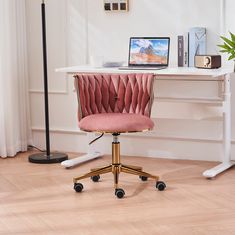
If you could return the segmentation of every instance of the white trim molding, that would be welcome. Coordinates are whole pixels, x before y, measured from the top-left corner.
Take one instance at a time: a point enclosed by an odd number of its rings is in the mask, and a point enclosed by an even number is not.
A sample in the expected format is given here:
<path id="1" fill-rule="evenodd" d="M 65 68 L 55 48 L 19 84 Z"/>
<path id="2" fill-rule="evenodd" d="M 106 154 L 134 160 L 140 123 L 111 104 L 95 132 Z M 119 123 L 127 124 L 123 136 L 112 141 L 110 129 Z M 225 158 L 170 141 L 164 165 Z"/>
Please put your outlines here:
<path id="1" fill-rule="evenodd" d="M 70 94 L 69 93 L 68 83 L 68 79 L 67 76 L 69 75 L 66 75 L 66 82 L 65 89 L 63 90 L 49 90 L 48 93 L 49 94 L 66 95 Z M 29 89 L 29 93 L 36 94 L 44 94 L 44 90 L 38 89 Z"/>
<path id="2" fill-rule="evenodd" d="M 149 131 L 151 132 L 141 133 L 134 133 L 136 134 L 128 133 L 122 134 L 123 137 L 142 138 L 150 138 L 166 140 L 181 141 L 197 142 L 212 143 L 222 143 L 223 141 L 221 137 L 221 139 L 215 138 L 201 138 L 187 137 L 168 135 L 160 135 L 155 133 L 157 132 L 153 131 Z M 63 134 L 82 135 L 86 135 L 87 133 L 83 131 L 79 130 L 70 129 L 54 128 L 50 128 L 50 132 L 52 133 Z M 44 132 L 46 128 L 42 127 L 32 127 L 32 131 L 35 132 Z M 235 144 L 235 139 L 231 141 L 233 142 L 231 143 Z"/>
<path id="3" fill-rule="evenodd" d="M 225 14 L 226 4 L 226 0 L 220 0 L 220 35 L 224 35 L 226 30 L 226 23 Z"/>

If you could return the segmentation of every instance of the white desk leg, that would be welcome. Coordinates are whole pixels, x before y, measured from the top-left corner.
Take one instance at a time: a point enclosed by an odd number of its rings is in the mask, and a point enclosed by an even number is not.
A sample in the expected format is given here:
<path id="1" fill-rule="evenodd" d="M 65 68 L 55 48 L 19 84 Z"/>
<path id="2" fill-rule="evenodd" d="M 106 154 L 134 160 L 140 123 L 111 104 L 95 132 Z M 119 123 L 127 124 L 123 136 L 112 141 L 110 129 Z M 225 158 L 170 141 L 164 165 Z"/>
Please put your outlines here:
<path id="1" fill-rule="evenodd" d="M 234 165 L 234 162 L 231 161 L 231 100 L 230 79 L 230 74 L 226 74 L 224 80 L 224 93 L 223 122 L 223 158 L 222 163 L 211 169 L 207 170 L 202 175 L 208 178 L 212 178 L 219 174 L 219 173 L 223 172 Z"/>
<path id="2" fill-rule="evenodd" d="M 102 156 L 102 155 L 104 155 L 99 152 L 95 151 L 93 145 L 88 145 L 90 141 L 94 139 L 95 138 L 95 134 L 93 133 L 88 133 L 87 136 L 87 140 L 88 150 L 87 154 L 84 155 L 73 159 L 68 160 L 61 162 L 61 165 L 67 168 L 73 167 L 79 164 Z"/>

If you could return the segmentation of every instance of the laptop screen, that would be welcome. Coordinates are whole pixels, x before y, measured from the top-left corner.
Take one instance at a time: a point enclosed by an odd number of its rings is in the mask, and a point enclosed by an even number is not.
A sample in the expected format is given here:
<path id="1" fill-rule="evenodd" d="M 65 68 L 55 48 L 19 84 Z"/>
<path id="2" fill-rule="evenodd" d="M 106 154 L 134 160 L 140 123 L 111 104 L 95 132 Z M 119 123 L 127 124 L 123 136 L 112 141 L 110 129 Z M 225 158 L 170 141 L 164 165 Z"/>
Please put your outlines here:
<path id="1" fill-rule="evenodd" d="M 129 52 L 129 56 L 128 65 L 131 66 L 146 66 L 144 65 L 153 66 L 168 66 L 169 56 L 169 52 L 170 38 L 168 37 L 132 37 L 131 39 L 130 37 Z"/>

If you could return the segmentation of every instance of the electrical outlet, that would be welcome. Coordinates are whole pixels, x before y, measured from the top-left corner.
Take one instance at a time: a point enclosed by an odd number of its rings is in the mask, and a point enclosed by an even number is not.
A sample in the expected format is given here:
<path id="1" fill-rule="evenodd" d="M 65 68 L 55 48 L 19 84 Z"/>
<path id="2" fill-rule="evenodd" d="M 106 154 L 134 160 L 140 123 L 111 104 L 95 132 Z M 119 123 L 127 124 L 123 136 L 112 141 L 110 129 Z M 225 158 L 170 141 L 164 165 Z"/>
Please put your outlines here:
<path id="1" fill-rule="evenodd" d="M 108 12 L 109 12 L 113 11 L 111 12 L 124 11 L 128 11 L 129 9 L 129 0 L 104 0 L 104 10 Z"/>

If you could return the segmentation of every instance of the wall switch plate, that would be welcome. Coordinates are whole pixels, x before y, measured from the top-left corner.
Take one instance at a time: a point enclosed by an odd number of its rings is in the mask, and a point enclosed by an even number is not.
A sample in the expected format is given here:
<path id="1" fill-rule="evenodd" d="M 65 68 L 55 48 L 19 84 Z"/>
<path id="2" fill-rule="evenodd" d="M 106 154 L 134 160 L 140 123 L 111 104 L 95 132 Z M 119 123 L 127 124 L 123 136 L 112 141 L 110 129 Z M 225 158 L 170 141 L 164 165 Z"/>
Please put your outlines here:
<path id="1" fill-rule="evenodd" d="M 110 11 L 114 12 L 127 11 L 129 10 L 129 0 L 104 0 L 104 10 L 107 12 L 112 12 Z"/>

